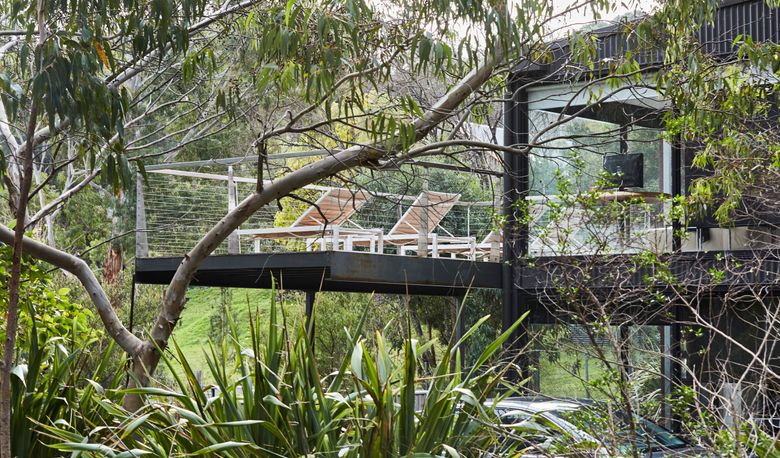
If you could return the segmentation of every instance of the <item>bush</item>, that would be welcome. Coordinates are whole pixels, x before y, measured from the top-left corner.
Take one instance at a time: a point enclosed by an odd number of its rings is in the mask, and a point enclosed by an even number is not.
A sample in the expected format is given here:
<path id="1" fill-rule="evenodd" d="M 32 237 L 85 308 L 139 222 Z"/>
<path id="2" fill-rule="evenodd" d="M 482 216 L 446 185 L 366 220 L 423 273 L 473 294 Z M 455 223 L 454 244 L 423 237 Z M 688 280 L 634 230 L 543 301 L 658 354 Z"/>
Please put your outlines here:
<path id="1" fill-rule="evenodd" d="M 70 301 L 68 288 L 54 289 L 51 282 L 50 273 L 44 265 L 25 259 L 23 263 L 20 291 L 20 321 L 14 365 L 11 376 L 11 434 L 13 455 L 20 457 L 37 457 L 60 456 L 60 452 L 47 446 L 55 440 L 46 433 L 46 428 L 61 425 L 80 430 L 87 430 L 111 420 L 112 413 L 103 408 L 112 402 L 111 397 L 105 396 L 103 387 L 96 381 L 102 381 L 115 388 L 120 386 L 122 370 L 109 372 L 108 364 L 114 354 L 112 345 L 103 350 L 99 344 L 103 338 L 103 334 L 90 325 L 93 313 Z M 5 271 L 10 259 L 10 247 L 4 246 L 0 249 L 0 281 L 7 290 Z M 6 311 L 8 298 L 0 295 L 0 310 Z M 92 348 L 99 348 L 97 352 L 91 353 Z"/>
<path id="2" fill-rule="evenodd" d="M 59 438 L 56 450 L 94 456 L 161 456 L 208 455 L 225 457 L 266 456 L 419 456 L 477 456 L 488 450 L 502 456 L 518 446 L 499 433 L 494 412 L 484 404 L 501 384 L 506 367 L 485 365 L 511 333 L 504 333 L 485 348 L 472 369 L 462 369 L 458 342 L 451 342 L 429 381 L 428 395 L 421 410 L 415 410 L 415 394 L 420 385 L 417 371 L 424 348 L 411 339 L 404 340 L 402 364 L 393 364 L 383 332 L 376 333 L 376 354 L 369 352 L 361 333 L 371 307 L 365 307 L 353 335 L 343 336 L 351 351 L 335 373 L 323 377 L 318 370 L 317 361 L 305 329 L 287 326 L 284 308 L 272 303 L 266 343 L 258 338 L 259 321 L 255 315 L 251 334 L 251 345 L 244 349 L 236 337 L 236 325 L 231 322 L 231 335 L 218 345 L 211 344 L 207 362 L 216 384 L 212 387 L 202 387 L 181 350 L 173 343 L 173 355 L 165 355 L 162 362 L 170 367 L 177 362 L 184 368 L 183 376 L 175 376 L 175 386 L 168 389 L 154 387 L 89 393 L 105 396 L 110 409 L 99 409 L 111 415 L 83 430 L 69 422 L 52 421 L 44 428 L 47 434 Z M 140 411 L 132 413 L 120 410 L 115 400 L 119 394 L 141 394 L 148 401 Z M 464 340 L 478 329 L 483 319 L 467 332 Z M 455 371 L 449 371 L 452 358 Z"/>

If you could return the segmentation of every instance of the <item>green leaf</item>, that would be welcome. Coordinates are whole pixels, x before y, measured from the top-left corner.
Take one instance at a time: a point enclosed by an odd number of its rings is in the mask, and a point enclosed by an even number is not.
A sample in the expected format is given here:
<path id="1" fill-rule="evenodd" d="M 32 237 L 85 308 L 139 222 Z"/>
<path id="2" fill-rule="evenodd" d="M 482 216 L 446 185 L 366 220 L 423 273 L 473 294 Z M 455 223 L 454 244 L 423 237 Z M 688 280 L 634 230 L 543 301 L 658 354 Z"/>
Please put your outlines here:
<path id="1" fill-rule="evenodd" d="M 442 444 L 442 448 L 453 458 L 460 458 L 460 454 L 457 451 L 457 450 L 450 446 L 445 444 Z"/>
<path id="2" fill-rule="evenodd" d="M 294 0 L 288 0 L 286 4 L 285 11 L 285 24 L 288 28 L 290 25 L 290 15 L 292 8 L 294 4 Z"/>
<path id="3" fill-rule="evenodd" d="M 81 443 L 65 442 L 67 443 L 55 444 L 51 446 L 54 448 L 63 451 L 80 452 L 88 452 L 97 453 L 103 456 L 112 457 L 116 457 L 116 452 L 109 447 L 101 444 Z"/>
<path id="4" fill-rule="evenodd" d="M 290 407 L 285 404 L 280 400 L 274 396 L 269 394 L 264 397 L 263 396 L 263 401 L 285 409 L 290 410 Z"/>
<path id="5" fill-rule="evenodd" d="M 155 453 L 151 451 L 138 449 L 132 449 L 115 455 L 115 458 L 133 458 L 139 456 L 150 455 L 154 455 Z"/>
<path id="6" fill-rule="evenodd" d="M 362 357 L 363 359 L 363 346 L 361 341 L 358 341 L 355 345 L 352 352 L 351 361 L 351 370 L 354 376 L 361 379 L 363 378 Z"/>
<path id="7" fill-rule="evenodd" d="M 145 423 L 151 415 L 151 413 L 149 413 L 138 417 L 135 419 L 126 426 L 121 436 L 122 440 L 134 433 L 139 427 Z"/>
<path id="8" fill-rule="evenodd" d="M 160 388 L 154 387 L 137 387 L 135 388 L 129 388 L 121 390 L 116 391 L 122 394 L 133 394 L 155 396 L 162 396 L 178 398 L 185 398 L 188 396 L 185 394 L 179 393 Z"/>
<path id="9" fill-rule="evenodd" d="M 28 370 L 28 366 L 25 364 L 20 364 L 13 367 L 11 371 L 11 375 L 16 376 L 26 389 L 26 379 Z"/>
<path id="10" fill-rule="evenodd" d="M 210 454 L 215 453 L 218 457 L 220 452 L 222 452 L 233 449 L 246 447 L 250 447 L 251 443 L 243 442 L 228 441 L 220 443 L 211 445 L 203 448 L 193 453 L 189 454 L 189 456 L 194 456 Z"/>

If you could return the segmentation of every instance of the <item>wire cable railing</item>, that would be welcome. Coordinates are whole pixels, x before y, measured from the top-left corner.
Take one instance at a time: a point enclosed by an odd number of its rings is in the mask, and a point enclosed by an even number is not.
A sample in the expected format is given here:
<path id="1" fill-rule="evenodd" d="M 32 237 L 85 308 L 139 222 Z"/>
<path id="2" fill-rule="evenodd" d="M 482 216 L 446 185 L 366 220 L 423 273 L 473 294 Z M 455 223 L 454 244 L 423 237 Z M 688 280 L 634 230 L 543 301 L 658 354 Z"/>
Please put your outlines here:
<path id="1" fill-rule="evenodd" d="M 351 251 L 370 251 L 388 254 L 405 254 L 400 246 L 419 244 L 421 239 L 412 235 L 394 235 L 390 232 L 407 215 L 414 224 L 422 224 L 421 216 L 414 220 L 415 212 L 409 210 L 420 207 L 435 224 L 426 240 L 437 239 L 445 256 L 460 257 L 465 251 L 449 246 L 468 244 L 476 245 L 492 232 L 497 230 L 495 201 L 461 201 L 459 194 L 449 202 L 432 203 L 423 209 L 419 201 L 420 196 L 355 189 L 351 193 L 364 193 L 367 201 L 345 220 L 336 224 L 331 221 L 324 222 L 321 234 L 312 233 L 302 236 L 280 232 L 278 236 L 266 234 L 287 227 L 306 210 L 316 217 L 319 210 L 309 205 L 337 186 L 308 186 L 299 193 L 300 199 L 285 198 L 280 202 L 273 202 L 252 215 L 228 240 L 217 248 L 215 254 L 300 251 L 316 249 L 347 249 L 347 242 Z M 150 169 L 145 180 L 139 181 L 138 194 L 137 225 L 146 235 L 137 248 L 141 257 L 182 256 L 234 206 L 254 190 L 255 180 L 243 177 L 239 173 L 251 176 L 249 164 L 198 164 L 197 170 L 157 167 Z M 333 244 L 326 232 L 339 229 L 342 239 Z M 435 248 L 425 250 L 424 255 L 438 255 Z M 439 205 L 447 207 L 442 216 L 437 214 Z"/>

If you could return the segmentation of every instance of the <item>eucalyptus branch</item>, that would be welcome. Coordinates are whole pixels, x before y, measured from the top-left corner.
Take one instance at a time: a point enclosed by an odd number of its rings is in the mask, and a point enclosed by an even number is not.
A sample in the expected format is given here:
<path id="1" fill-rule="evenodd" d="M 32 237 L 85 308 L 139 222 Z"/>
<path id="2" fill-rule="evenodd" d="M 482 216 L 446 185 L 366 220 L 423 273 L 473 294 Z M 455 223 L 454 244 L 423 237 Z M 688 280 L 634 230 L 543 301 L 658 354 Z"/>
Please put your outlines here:
<path id="1" fill-rule="evenodd" d="M 352 147 L 302 167 L 264 187 L 262 191 L 253 193 L 212 227 L 186 255 L 177 269 L 165 293 L 161 310 L 151 331 L 152 343 L 146 343 L 143 353 L 137 355 L 138 363 L 135 369 L 136 378 L 143 383 L 157 366 L 160 356 L 157 348 L 163 349 L 167 348 L 169 338 L 180 317 L 185 301 L 185 292 L 199 266 L 236 228 L 263 207 L 273 201 L 288 195 L 297 189 L 343 171 L 381 158 L 388 153 L 373 145 Z M 418 139 L 424 138 L 433 128 L 450 116 L 459 105 L 492 76 L 494 70 L 503 59 L 503 52 L 499 51 L 469 73 L 414 123 Z M 134 410 L 140 407 L 140 398 L 126 397 L 124 406 Z"/>
<path id="2" fill-rule="evenodd" d="M 77 277 L 87 292 L 109 334 L 123 350 L 132 355 L 141 346 L 142 341 L 127 330 L 121 322 L 103 288 L 86 262 L 80 258 L 37 241 L 26 236 L 22 239 L 25 253 L 35 258 L 67 271 Z M 4 225 L 0 225 L 0 241 L 7 244 L 12 244 L 14 239 L 14 232 Z"/>
<path id="3" fill-rule="evenodd" d="M 27 226 L 28 227 L 34 226 L 39 221 L 58 208 L 74 195 L 88 185 L 99 175 L 101 171 L 99 167 L 96 167 L 78 183 L 72 187 L 68 188 L 57 197 L 41 208 L 38 212 L 28 219 Z"/>

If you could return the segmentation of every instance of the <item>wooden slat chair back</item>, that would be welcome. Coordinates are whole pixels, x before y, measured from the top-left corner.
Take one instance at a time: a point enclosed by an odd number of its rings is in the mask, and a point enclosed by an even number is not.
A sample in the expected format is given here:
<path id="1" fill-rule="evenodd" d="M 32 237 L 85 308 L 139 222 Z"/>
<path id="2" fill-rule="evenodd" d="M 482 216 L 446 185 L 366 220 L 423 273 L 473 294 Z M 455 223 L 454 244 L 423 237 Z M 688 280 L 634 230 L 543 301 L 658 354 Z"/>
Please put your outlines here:
<path id="1" fill-rule="evenodd" d="M 489 232 L 482 241 L 481 244 L 489 244 L 496 243 L 501 244 L 503 241 L 503 232 L 499 230 L 499 231 L 494 230 Z"/>
<path id="2" fill-rule="evenodd" d="M 406 235 L 414 235 L 419 234 L 421 227 L 425 233 L 431 233 L 441 221 L 460 199 L 460 194 L 427 191 L 420 194 L 388 233 L 389 236 Z M 427 227 L 423 227 L 423 216 L 427 211 Z"/>
<path id="3" fill-rule="evenodd" d="M 358 191 L 354 192 L 343 188 L 335 188 L 326 192 L 297 219 L 293 223 L 291 227 L 334 225 L 340 225 L 347 221 L 353 214 L 366 204 L 370 196 L 362 191 Z"/>

